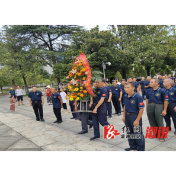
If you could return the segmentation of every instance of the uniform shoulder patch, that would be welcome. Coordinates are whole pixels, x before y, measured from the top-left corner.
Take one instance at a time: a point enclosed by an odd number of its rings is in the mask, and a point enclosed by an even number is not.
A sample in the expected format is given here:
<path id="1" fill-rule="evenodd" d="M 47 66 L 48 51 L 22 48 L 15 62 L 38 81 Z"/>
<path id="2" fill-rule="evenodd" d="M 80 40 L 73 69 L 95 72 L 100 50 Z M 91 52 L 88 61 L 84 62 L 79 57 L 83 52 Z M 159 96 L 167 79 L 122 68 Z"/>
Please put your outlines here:
<path id="1" fill-rule="evenodd" d="M 165 96 L 165 98 L 168 98 L 168 96 Z"/>
<path id="2" fill-rule="evenodd" d="M 141 106 L 145 104 L 143 102 L 139 104 L 141 105 Z"/>
<path id="3" fill-rule="evenodd" d="M 60 98 L 60 96 L 57 97 Z"/>
<path id="4" fill-rule="evenodd" d="M 106 96 L 106 94 L 103 94 L 103 96 Z"/>

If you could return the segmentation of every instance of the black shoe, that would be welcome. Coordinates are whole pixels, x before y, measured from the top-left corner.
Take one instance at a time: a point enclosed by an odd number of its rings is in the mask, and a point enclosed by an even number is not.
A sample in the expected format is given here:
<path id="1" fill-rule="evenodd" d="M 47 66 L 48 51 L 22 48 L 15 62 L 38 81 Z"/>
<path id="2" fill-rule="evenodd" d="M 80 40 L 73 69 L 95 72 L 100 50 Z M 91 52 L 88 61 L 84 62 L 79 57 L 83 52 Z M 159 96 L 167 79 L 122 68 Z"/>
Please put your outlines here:
<path id="1" fill-rule="evenodd" d="M 64 121 L 59 121 L 56 123 L 62 123 Z"/>
<path id="2" fill-rule="evenodd" d="M 52 123 L 57 123 L 58 121 L 57 120 Z"/>
<path id="3" fill-rule="evenodd" d="M 126 148 L 125 151 L 129 151 L 136 150 L 138 149 L 129 148 Z"/>
<path id="4" fill-rule="evenodd" d="M 76 119 L 73 117 L 71 118 L 69 119 Z"/>
<path id="5" fill-rule="evenodd" d="M 122 113 L 118 113 L 118 116 L 122 115 L 120 114 Z"/>
<path id="6" fill-rule="evenodd" d="M 171 131 L 171 127 L 169 127 L 169 131 Z M 166 128 L 168 127 L 165 127 L 165 131 L 166 133 Z"/>
<path id="7" fill-rule="evenodd" d="M 89 132 L 87 131 L 82 131 L 77 134 L 84 134 Z"/>
<path id="8" fill-rule="evenodd" d="M 111 116 L 107 117 L 110 119 L 113 117 Z"/>
<path id="9" fill-rule="evenodd" d="M 90 139 L 90 140 L 94 140 L 100 137 L 93 137 L 91 138 Z"/>
<path id="10" fill-rule="evenodd" d="M 43 122 L 46 120 L 42 119 L 40 120 Z"/>
<path id="11" fill-rule="evenodd" d="M 176 129 L 174 133 L 176 136 Z"/>
<path id="12" fill-rule="evenodd" d="M 36 119 L 36 121 L 40 121 L 40 119 Z"/>
<path id="13" fill-rule="evenodd" d="M 112 113 L 114 114 L 112 115 L 119 114 L 115 112 L 116 113 Z"/>
<path id="14" fill-rule="evenodd" d="M 93 126 L 94 125 L 89 125 L 89 129 L 91 129 Z"/>

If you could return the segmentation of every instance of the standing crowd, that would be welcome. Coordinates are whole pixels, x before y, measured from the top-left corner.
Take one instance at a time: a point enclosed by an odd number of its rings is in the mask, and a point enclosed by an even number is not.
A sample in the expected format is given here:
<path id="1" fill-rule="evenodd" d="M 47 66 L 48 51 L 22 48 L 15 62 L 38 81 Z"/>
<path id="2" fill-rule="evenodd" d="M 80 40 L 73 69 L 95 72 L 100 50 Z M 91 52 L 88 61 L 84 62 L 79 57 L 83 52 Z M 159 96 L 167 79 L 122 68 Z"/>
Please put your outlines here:
<path id="1" fill-rule="evenodd" d="M 159 75 L 152 78 L 149 75 L 146 80 L 143 76 L 140 81 L 135 78 L 122 79 L 120 83 L 118 79 L 112 81 L 112 85 L 111 85 L 103 79 L 99 79 L 93 83 L 93 89 L 95 97 L 93 97 L 86 102 L 76 101 L 69 101 L 70 108 L 72 112 L 73 117 L 70 119 L 81 120 L 82 131 L 77 134 L 81 134 L 88 133 L 88 126 L 89 124 L 89 129 L 93 127 L 94 131 L 94 136 L 89 140 L 94 140 L 100 137 L 99 123 L 103 126 L 107 126 L 111 124 L 107 121 L 112 118 L 112 103 L 115 110 L 114 114 L 121 115 L 121 112 L 123 112 L 123 116 L 122 121 L 124 122 L 127 129 L 127 135 L 140 135 L 140 138 L 128 138 L 130 148 L 124 149 L 127 151 L 136 150 L 141 151 L 145 151 L 145 139 L 143 134 L 142 125 L 142 117 L 144 110 L 144 106 L 146 106 L 146 110 L 150 126 L 158 130 L 154 135 L 159 136 L 159 142 L 165 142 L 164 136 L 160 134 L 164 126 L 163 119 L 164 119 L 166 123 L 166 128 L 167 126 L 171 132 L 171 116 L 173 121 L 175 130 L 174 134 L 176 134 L 176 87 L 175 83 L 176 79 L 170 75 Z M 47 103 L 52 104 L 53 106 L 53 111 L 56 117 L 56 121 L 53 122 L 59 124 L 63 122 L 61 112 L 61 108 L 67 110 L 66 97 L 66 87 L 59 85 L 59 89 L 60 93 L 57 92 L 57 88 L 48 86 L 45 90 L 47 97 Z M 44 121 L 43 114 L 43 108 L 44 100 L 42 92 L 38 91 L 36 87 L 34 86 L 28 96 L 30 105 L 34 107 L 33 108 L 37 121 Z M 13 89 L 9 92 L 12 98 L 11 100 L 10 100 L 13 106 L 17 96 L 18 104 L 20 106 L 20 99 L 23 106 L 23 102 L 22 89 L 18 86 L 15 94 Z M 141 130 L 136 130 L 139 126 Z M 144 104 L 143 100 L 146 100 L 145 104 Z M 91 109 L 92 113 L 88 113 Z M 81 109 L 83 111 L 77 111 Z M 141 91 L 142 97 L 140 94 Z"/>

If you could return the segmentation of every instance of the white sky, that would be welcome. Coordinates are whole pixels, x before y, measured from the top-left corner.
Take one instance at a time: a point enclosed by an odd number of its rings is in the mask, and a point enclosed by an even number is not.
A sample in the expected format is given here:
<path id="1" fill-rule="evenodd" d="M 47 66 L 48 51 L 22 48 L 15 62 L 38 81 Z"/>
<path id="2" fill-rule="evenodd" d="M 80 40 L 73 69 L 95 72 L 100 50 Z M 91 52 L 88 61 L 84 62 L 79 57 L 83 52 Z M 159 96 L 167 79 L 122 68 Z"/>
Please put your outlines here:
<path id="1" fill-rule="evenodd" d="M 99 25 L 100 30 L 107 30 L 108 25 Z M 82 25 L 85 26 L 86 29 L 90 30 L 90 29 L 95 27 L 97 25 Z M 1 29 L 3 25 L 0 24 L 0 29 Z"/>

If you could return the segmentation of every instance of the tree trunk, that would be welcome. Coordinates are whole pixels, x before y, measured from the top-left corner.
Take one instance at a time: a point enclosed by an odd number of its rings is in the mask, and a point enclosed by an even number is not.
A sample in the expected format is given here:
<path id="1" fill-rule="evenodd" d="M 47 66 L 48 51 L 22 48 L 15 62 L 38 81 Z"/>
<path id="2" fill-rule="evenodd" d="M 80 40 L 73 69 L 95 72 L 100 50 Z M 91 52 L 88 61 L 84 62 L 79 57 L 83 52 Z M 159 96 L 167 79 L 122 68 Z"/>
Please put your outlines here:
<path id="1" fill-rule="evenodd" d="M 124 69 L 126 68 L 122 69 L 122 79 L 126 79 L 126 69 Z"/>
<path id="2" fill-rule="evenodd" d="M 1 92 L 3 93 L 2 86 L 1 88 Z"/>
<path id="3" fill-rule="evenodd" d="M 16 87 L 15 86 L 15 79 L 13 79 L 12 82 L 12 86 L 15 90 Z"/>
<path id="4" fill-rule="evenodd" d="M 60 77 L 57 77 L 57 82 L 59 86 L 60 81 Z"/>
<path id="5" fill-rule="evenodd" d="M 29 92 L 26 80 L 23 74 L 23 79 L 25 87 L 25 90 L 26 94 L 29 94 Z"/>
<path id="6" fill-rule="evenodd" d="M 149 66 L 147 66 L 147 76 L 150 76 L 150 71 L 151 67 Z"/>

